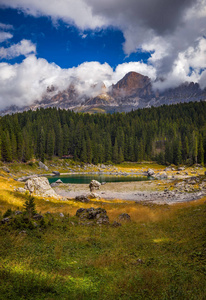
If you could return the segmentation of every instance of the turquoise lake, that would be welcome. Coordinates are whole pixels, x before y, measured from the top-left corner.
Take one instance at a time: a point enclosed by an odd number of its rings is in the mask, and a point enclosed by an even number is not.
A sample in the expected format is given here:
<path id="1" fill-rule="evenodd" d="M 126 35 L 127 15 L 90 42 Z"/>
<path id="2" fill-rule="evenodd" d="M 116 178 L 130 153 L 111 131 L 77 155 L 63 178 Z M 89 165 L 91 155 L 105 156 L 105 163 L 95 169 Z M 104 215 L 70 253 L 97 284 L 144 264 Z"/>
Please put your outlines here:
<path id="1" fill-rule="evenodd" d="M 70 174 L 72 175 L 60 176 L 48 177 L 49 182 L 52 183 L 57 181 L 57 179 L 61 179 L 63 183 L 80 184 L 89 184 L 93 179 L 99 181 L 100 183 L 105 182 L 122 182 L 141 181 L 147 181 L 152 179 L 145 176 L 144 177 L 136 176 L 123 176 L 117 175 L 119 176 L 109 175 L 99 175 L 93 174 L 95 175 L 89 174 Z"/>

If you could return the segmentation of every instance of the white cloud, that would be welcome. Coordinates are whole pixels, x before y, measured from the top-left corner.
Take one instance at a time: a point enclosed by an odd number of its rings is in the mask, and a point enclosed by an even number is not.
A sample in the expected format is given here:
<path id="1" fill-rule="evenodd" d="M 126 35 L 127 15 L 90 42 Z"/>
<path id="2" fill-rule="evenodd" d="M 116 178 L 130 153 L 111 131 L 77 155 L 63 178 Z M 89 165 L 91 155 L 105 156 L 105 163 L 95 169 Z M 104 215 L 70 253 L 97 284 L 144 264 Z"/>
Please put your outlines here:
<path id="1" fill-rule="evenodd" d="M 13 36 L 13 35 L 7 32 L 1 32 L 0 30 L 0 43 L 1 43 L 7 40 L 12 38 Z"/>
<path id="2" fill-rule="evenodd" d="M 23 40 L 16 44 L 15 44 L 7 48 L 1 47 L 0 50 L 0 58 L 3 59 L 1 58 L 11 59 L 19 56 L 22 55 L 26 56 L 32 53 L 36 53 L 36 47 L 31 41 L 27 40 Z"/>
<path id="3" fill-rule="evenodd" d="M 201 86 L 203 86 L 203 75 L 199 74 L 205 67 L 204 59 L 205 55 L 204 47 L 205 43 L 203 38 L 206 34 L 206 0 L 116 0 L 105 0 L 103 1 L 91 0 L 1 0 L 1 5 L 18 9 L 35 17 L 44 15 L 50 17 L 54 23 L 61 19 L 68 25 L 73 24 L 77 26 L 81 31 L 84 39 L 84 29 L 95 29 L 99 27 L 113 26 L 122 30 L 125 38 L 125 42 L 122 47 L 127 55 L 140 49 L 151 52 L 151 56 L 148 66 L 140 62 L 122 66 L 121 65 L 111 77 L 120 79 L 118 74 L 123 74 L 124 70 L 131 71 L 130 67 L 141 73 L 145 74 L 151 77 L 158 76 L 166 80 L 155 84 L 162 89 L 168 87 L 177 85 L 185 80 L 201 81 Z M 3 57 L 12 57 L 15 52 L 15 48 L 9 50 L 1 47 L 0 54 Z M 24 55 L 31 53 L 26 50 Z M 22 52 L 16 49 L 16 54 Z"/>
<path id="4" fill-rule="evenodd" d="M 0 23 L 0 43 L 1 43 L 7 40 L 12 38 L 14 36 L 10 33 L 5 31 L 9 30 L 12 30 L 13 28 L 13 26 L 9 24 Z"/>
<path id="5" fill-rule="evenodd" d="M 13 25 L 8 24 L 0 23 L 0 29 L 3 30 L 9 30 L 13 29 Z"/>
<path id="6" fill-rule="evenodd" d="M 133 71 L 149 77 L 153 80 L 155 80 L 156 76 L 156 71 L 154 67 L 150 65 L 148 65 L 142 62 L 130 62 L 128 63 L 124 63 L 117 66 L 112 79 L 113 79 L 113 83 L 115 83 L 124 77 L 126 73 Z"/>
<path id="7" fill-rule="evenodd" d="M 55 20 L 61 19 L 69 24 L 74 23 L 78 27 L 82 29 L 90 28 L 92 29 L 103 26 L 107 23 L 105 17 L 98 15 L 93 15 L 93 8 L 89 5 L 83 0 L 48 0 L 1 0 L 1 4 L 9 7 L 23 10 L 27 14 L 35 16 L 43 16 L 41 15 L 49 16 Z"/>
<path id="8" fill-rule="evenodd" d="M 190 47 L 185 51 L 179 53 L 178 57 L 175 61 L 172 69 L 164 81 L 159 81 L 154 83 L 154 87 L 162 90 L 171 87 L 175 87 L 184 82 L 188 81 L 199 82 L 202 89 L 206 87 L 206 83 L 204 80 L 205 76 L 206 64 L 206 39 L 201 37 L 196 43 L 195 47 Z"/>
<path id="9" fill-rule="evenodd" d="M 117 66 L 115 72 L 107 63 L 101 64 L 98 62 L 86 62 L 76 67 L 68 69 L 62 69 L 54 63 L 49 63 L 44 59 L 35 57 L 35 55 L 31 55 L 24 59 L 22 63 L 11 65 L 7 63 L 0 63 L 0 110 L 11 105 L 23 106 L 32 104 L 36 100 L 40 100 L 44 94 L 48 86 L 55 85 L 60 91 L 68 88 L 70 84 L 74 83 L 80 93 L 86 94 L 90 96 L 95 96 L 101 92 L 102 82 L 108 87 L 113 83 L 115 83 L 120 79 L 129 71 L 136 71 L 146 75 L 152 74 L 155 78 L 155 71 L 152 66 L 148 66 L 143 63 L 127 63 Z"/>

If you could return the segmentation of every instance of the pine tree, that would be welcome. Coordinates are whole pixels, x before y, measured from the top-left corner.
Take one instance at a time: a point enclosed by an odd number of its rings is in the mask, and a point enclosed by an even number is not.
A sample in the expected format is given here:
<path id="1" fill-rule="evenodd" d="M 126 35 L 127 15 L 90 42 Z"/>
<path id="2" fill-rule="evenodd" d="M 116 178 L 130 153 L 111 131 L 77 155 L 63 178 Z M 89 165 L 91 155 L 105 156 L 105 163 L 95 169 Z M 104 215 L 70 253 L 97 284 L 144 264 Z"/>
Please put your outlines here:
<path id="1" fill-rule="evenodd" d="M 105 158 L 106 162 L 111 162 L 112 160 L 112 147 L 111 138 L 109 134 L 107 134 L 105 144 Z"/>
<path id="2" fill-rule="evenodd" d="M 82 147 L 80 156 L 80 160 L 83 162 L 87 162 L 87 153 L 86 142 L 84 138 L 82 142 Z"/>
<path id="3" fill-rule="evenodd" d="M 23 161 L 25 161 L 25 162 L 31 159 L 32 156 L 31 143 L 30 137 L 26 129 L 24 129 L 23 136 L 24 140 L 23 147 Z"/>
<path id="4" fill-rule="evenodd" d="M 1 146 L 2 154 L 2 159 L 7 162 L 11 162 L 12 160 L 12 151 L 10 138 L 9 133 L 8 131 L 4 132 L 3 131 L 2 138 L 2 148 Z"/>
<path id="5" fill-rule="evenodd" d="M 43 127 L 41 127 L 39 139 L 39 157 L 42 162 L 44 162 L 45 156 L 45 135 Z"/>
<path id="6" fill-rule="evenodd" d="M 27 199 L 25 203 L 23 206 L 26 213 L 29 217 L 30 218 L 32 218 L 37 212 L 36 213 L 36 208 L 35 208 L 36 206 L 34 200 L 35 200 L 33 196 L 29 195 L 28 201 Z"/>
<path id="7" fill-rule="evenodd" d="M 120 146 L 118 158 L 118 163 L 122 163 L 124 161 L 124 157 L 123 152 L 121 147 Z"/>
<path id="8" fill-rule="evenodd" d="M 17 135 L 17 156 L 18 160 L 22 161 L 23 157 L 23 151 L 24 143 L 23 136 L 21 132 L 18 132 Z"/>
<path id="9" fill-rule="evenodd" d="M 119 154 L 118 151 L 118 146 L 117 139 L 116 137 L 115 142 L 113 149 L 113 161 L 114 163 L 118 163 Z"/>
<path id="10" fill-rule="evenodd" d="M 87 160 L 88 163 L 91 163 L 92 161 L 93 154 L 92 153 L 92 147 L 90 138 L 88 138 L 86 142 Z"/>
<path id="11" fill-rule="evenodd" d="M 198 148 L 198 140 L 197 136 L 195 132 L 193 132 L 193 155 L 194 161 L 197 165 Z"/>
<path id="12" fill-rule="evenodd" d="M 63 155 L 68 155 L 69 145 L 69 128 L 67 124 L 64 124 L 63 129 Z"/>
<path id="13" fill-rule="evenodd" d="M 51 160 L 54 154 L 55 140 L 55 134 L 53 129 L 51 129 L 48 134 L 47 141 L 47 151 L 48 159 Z"/>
<path id="14" fill-rule="evenodd" d="M 203 139 L 201 133 L 199 137 L 199 141 L 198 146 L 199 144 L 198 151 L 198 163 L 200 163 L 203 167 L 204 165 L 204 154 Z"/>

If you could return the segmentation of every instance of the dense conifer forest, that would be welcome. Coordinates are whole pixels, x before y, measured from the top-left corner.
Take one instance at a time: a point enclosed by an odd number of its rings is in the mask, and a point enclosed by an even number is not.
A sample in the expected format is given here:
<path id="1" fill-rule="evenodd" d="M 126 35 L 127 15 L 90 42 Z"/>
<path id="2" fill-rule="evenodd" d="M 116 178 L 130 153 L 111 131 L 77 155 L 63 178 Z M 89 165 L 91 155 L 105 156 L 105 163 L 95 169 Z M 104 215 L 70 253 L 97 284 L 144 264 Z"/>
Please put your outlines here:
<path id="1" fill-rule="evenodd" d="M 26 162 L 34 158 L 40 159 L 42 162 L 46 159 L 50 160 L 55 156 L 60 158 L 65 157 L 73 157 L 75 160 L 87 163 L 120 163 L 124 161 L 139 162 L 146 160 L 155 160 L 163 164 L 199 163 L 203 165 L 206 160 L 206 102 L 202 101 L 173 105 L 140 109 L 127 113 L 101 114 L 93 114 L 75 113 L 71 111 L 62 110 L 54 108 L 40 109 L 5 116 L 0 119 L 1 160 L 7 162 L 16 161 Z"/>

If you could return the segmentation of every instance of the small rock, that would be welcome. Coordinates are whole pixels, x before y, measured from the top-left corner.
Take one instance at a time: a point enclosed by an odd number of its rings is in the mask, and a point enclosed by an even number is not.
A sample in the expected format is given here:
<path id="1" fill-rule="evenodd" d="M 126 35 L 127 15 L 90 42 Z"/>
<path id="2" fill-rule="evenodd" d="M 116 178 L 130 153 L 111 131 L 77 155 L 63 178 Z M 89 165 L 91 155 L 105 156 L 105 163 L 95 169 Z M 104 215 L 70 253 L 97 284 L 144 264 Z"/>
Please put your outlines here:
<path id="1" fill-rule="evenodd" d="M 2 167 L 2 168 L 5 172 L 10 173 L 10 170 L 5 166 Z"/>
<path id="2" fill-rule="evenodd" d="M 111 226 L 116 227 L 122 226 L 121 223 L 120 223 L 116 221 L 114 221 L 111 225 Z"/>
<path id="3" fill-rule="evenodd" d="M 149 177 L 154 175 L 155 173 L 152 169 L 148 169 L 147 172 L 147 176 Z"/>
<path id="4" fill-rule="evenodd" d="M 24 213 L 21 211 L 15 211 L 15 215 L 19 215 Z"/>
<path id="5" fill-rule="evenodd" d="M 118 219 L 122 221 L 131 221 L 131 216 L 130 218 L 129 214 L 125 213 L 121 213 L 123 214 L 119 215 Z"/>
<path id="6" fill-rule="evenodd" d="M 42 215 L 38 214 L 37 214 L 33 216 L 33 219 L 38 220 L 40 220 L 44 218 Z"/>
<path id="7" fill-rule="evenodd" d="M 90 201 L 88 197 L 84 195 L 79 195 L 81 196 L 77 196 L 76 195 L 75 200 L 78 201 L 85 203 L 88 203 Z"/>
<path id="8" fill-rule="evenodd" d="M 24 230 L 22 231 L 20 231 L 19 234 L 26 234 L 28 233 Z"/>
<path id="9" fill-rule="evenodd" d="M 61 213 L 58 215 L 63 218 L 65 216 L 63 215 L 65 214 Z"/>
<path id="10" fill-rule="evenodd" d="M 142 259 L 137 259 L 137 264 L 143 264 L 144 263 Z"/>
<path id="11" fill-rule="evenodd" d="M 178 171 L 182 171 L 185 170 L 185 167 L 180 167 L 179 166 Z"/>
<path id="12" fill-rule="evenodd" d="M 46 171 L 50 170 L 49 169 L 45 164 L 40 161 L 39 164 L 39 166 L 40 168 L 45 170 Z"/>
<path id="13" fill-rule="evenodd" d="M 52 173 L 56 176 L 60 176 L 60 172 L 58 171 L 53 171 Z"/>
<path id="14" fill-rule="evenodd" d="M 58 179 L 55 183 L 59 184 L 62 183 L 63 183 L 61 179 Z"/>
<path id="15" fill-rule="evenodd" d="M 101 197 L 100 198 L 99 194 L 92 192 L 88 194 L 87 193 L 87 197 L 91 199 L 100 199 Z"/>
<path id="16" fill-rule="evenodd" d="M 10 222 L 11 218 L 7 217 L 5 219 L 4 217 L 1 221 L 2 224 L 5 224 Z"/>

